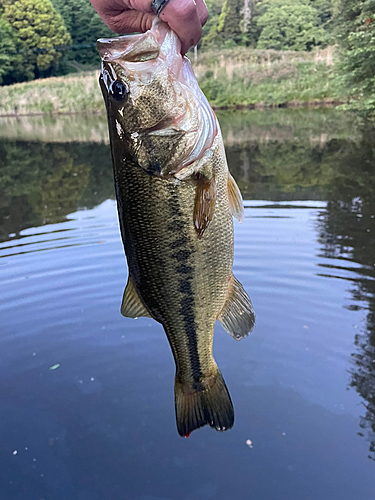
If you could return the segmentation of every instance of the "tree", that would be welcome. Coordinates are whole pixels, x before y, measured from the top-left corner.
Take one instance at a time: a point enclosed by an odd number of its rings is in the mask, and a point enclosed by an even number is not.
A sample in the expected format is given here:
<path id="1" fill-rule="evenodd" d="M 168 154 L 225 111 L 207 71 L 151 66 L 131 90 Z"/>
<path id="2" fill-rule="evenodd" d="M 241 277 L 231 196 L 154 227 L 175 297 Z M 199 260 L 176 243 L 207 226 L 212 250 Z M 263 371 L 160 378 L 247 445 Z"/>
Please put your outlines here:
<path id="1" fill-rule="evenodd" d="M 333 16 L 335 8 L 335 4 L 336 4 L 338 0 L 310 0 L 311 6 L 315 8 L 322 23 L 323 27 L 328 28 L 330 27 L 330 22 Z"/>
<path id="2" fill-rule="evenodd" d="M 21 43 L 19 39 L 13 31 L 10 25 L 5 20 L 0 17 L 0 85 L 12 80 L 12 75 L 14 75 L 21 70 L 20 66 L 22 62 L 22 57 L 18 53 Z"/>
<path id="3" fill-rule="evenodd" d="M 217 31 L 223 43 L 227 41 L 231 41 L 238 45 L 242 40 L 242 32 L 240 24 L 241 18 L 242 18 L 243 0 L 225 0 L 222 8 L 220 16 L 218 22 Z"/>
<path id="4" fill-rule="evenodd" d="M 375 114 L 375 0 L 369 0 L 354 2 L 350 0 L 341 0 L 339 11 L 336 22 L 336 36 L 341 49 L 341 62 L 339 67 L 346 83 L 354 97 L 358 100 L 356 105 L 371 114 Z"/>
<path id="5" fill-rule="evenodd" d="M 203 30 L 202 46 L 216 45 L 233 46 L 237 44 L 246 45 L 255 44 L 255 34 L 253 18 L 256 12 L 256 6 L 258 0 L 210 0 L 206 1 L 209 12 L 209 20 Z"/>
<path id="6" fill-rule="evenodd" d="M 207 0 L 206 5 L 208 9 L 209 15 L 207 22 L 202 29 L 202 38 L 201 45 L 204 47 L 212 45 L 218 42 L 217 37 L 218 36 L 217 29 L 219 17 L 222 9 L 223 4 L 223 0 L 215 1 L 217 0 Z"/>
<path id="7" fill-rule="evenodd" d="M 73 45 L 72 49 L 69 53 L 69 59 L 74 60 L 82 64 L 96 64 L 100 61 L 95 46 L 97 38 L 106 37 L 114 37 L 113 32 L 104 24 L 99 16 L 93 8 L 89 0 L 52 0 L 57 11 L 60 13 L 71 36 Z"/>
<path id="8" fill-rule="evenodd" d="M 43 76 L 48 76 L 56 68 L 61 57 L 61 53 L 60 49 L 70 44 L 71 40 L 61 17 L 55 10 L 49 0 L 1 0 L 3 11 L 3 19 L 7 21 L 21 42 L 21 49 L 23 73 L 19 78 L 21 80 L 30 80 L 36 77 Z"/>
<path id="9" fill-rule="evenodd" d="M 262 29 L 258 41 L 257 48 L 265 49 L 288 50 L 310 50 L 315 46 L 326 44 L 326 34 L 322 26 L 322 21 L 319 16 L 319 12 L 313 7 L 313 3 L 308 0 L 263 0 L 260 5 L 260 14 L 257 20 L 257 25 Z"/>

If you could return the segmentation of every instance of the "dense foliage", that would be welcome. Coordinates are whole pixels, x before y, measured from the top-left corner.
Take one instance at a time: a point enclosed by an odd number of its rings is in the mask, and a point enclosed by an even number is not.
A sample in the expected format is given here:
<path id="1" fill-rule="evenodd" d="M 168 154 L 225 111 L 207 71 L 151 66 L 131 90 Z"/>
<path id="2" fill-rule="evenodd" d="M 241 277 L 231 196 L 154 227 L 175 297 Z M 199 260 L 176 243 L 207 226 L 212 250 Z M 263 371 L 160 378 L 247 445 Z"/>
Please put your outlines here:
<path id="1" fill-rule="evenodd" d="M 311 50 L 314 46 L 323 45 L 326 39 L 326 35 L 318 10 L 309 2 L 305 0 L 265 0 L 261 3 L 260 10 L 260 15 L 257 20 L 257 24 L 261 29 L 261 33 L 259 38 L 257 47 L 263 49 L 290 50 Z"/>
<path id="2" fill-rule="evenodd" d="M 98 65 L 99 59 L 95 46 L 96 40 L 101 37 L 108 37 L 113 36 L 113 32 L 104 24 L 99 16 L 93 8 L 89 0 L 52 0 L 56 9 L 61 15 L 64 21 L 65 25 L 71 36 L 72 40 L 72 48 L 66 53 L 66 61 L 75 61 L 80 64 L 85 65 Z"/>
<path id="3" fill-rule="evenodd" d="M 373 113 L 375 112 L 375 0 L 369 0 L 354 2 L 351 0 L 341 0 L 340 10 L 337 19 L 337 39 L 341 47 L 341 60 L 340 67 L 346 83 L 350 89 L 353 96 L 358 99 L 357 106 Z"/>
<path id="4" fill-rule="evenodd" d="M 5 29 L 4 34 L 5 43 L 8 47 L 6 53 L 8 57 L 14 54 L 17 67 L 15 71 L 8 65 L 7 73 L 3 75 L 3 79 L 13 81 L 31 80 L 36 77 L 49 76 L 57 68 L 61 53 L 60 49 L 71 43 L 71 38 L 60 15 L 56 12 L 49 0 L 0 0 L 2 9 L 2 25 Z"/>
<path id="5" fill-rule="evenodd" d="M 202 44 L 204 46 L 219 46 L 230 47 L 236 45 L 250 45 L 258 48 L 284 50 L 309 50 L 314 46 L 327 44 L 330 40 L 329 33 L 331 29 L 331 21 L 336 0 L 222 0 L 218 2 L 208 0 L 207 4 L 210 14 L 209 26 L 205 28 Z"/>
<path id="6" fill-rule="evenodd" d="M 232 47 L 236 45 L 251 45 L 255 47 L 258 36 L 258 28 L 254 22 L 257 12 L 257 5 L 259 0 L 208 0 L 206 3 L 210 14 L 208 22 L 203 31 L 202 43 L 203 47 L 217 46 Z"/>
<path id="7" fill-rule="evenodd" d="M 14 31 L 12 29 L 9 23 L 0 17 L 0 84 L 7 83 L 7 81 L 17 80 L 17 73 L 22 74 L 22 57 L 18 52 L 21 46 L 21 42 Z"/>

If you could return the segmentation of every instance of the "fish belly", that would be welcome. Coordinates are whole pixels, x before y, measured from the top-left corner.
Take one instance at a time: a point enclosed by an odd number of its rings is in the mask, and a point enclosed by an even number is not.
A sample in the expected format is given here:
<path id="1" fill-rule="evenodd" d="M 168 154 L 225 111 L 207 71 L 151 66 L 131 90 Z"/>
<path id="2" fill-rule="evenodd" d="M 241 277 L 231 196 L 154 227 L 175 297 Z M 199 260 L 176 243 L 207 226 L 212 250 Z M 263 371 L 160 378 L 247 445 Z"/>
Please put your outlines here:
<path id="1" fill-rule="evenodd" d="M 228 204 L 225 173 L 216 176 L 217 198 L 214 216 L 202 238 L 198 239 L 193 219 L 196 186 L 194 180 L 178 181 L 174 179 L 162 179 L 148 174 L 135 166 L 123 164 L 117 175 L 118 207 L 124 245 L 131 277 L 139 296 L 152 317 L 163 325 L 169 340 L 175 359 L 178 377 L 182 380 L 199 381 L 217 370 L 212 354 L 212 345 L 214 324 L 225 303 L 231 274 L 233 254 L 233 226 Z"/>

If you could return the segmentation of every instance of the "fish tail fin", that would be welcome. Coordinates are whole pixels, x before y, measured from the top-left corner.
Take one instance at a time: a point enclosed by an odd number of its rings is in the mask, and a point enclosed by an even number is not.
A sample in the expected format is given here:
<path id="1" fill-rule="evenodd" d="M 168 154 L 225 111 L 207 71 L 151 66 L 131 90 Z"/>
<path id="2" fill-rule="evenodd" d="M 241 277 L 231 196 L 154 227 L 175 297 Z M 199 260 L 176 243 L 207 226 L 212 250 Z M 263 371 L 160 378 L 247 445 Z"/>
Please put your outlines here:
<path id="1" fill-rule="evenodd" d="M 175 385 L 175 403 L 177 428 L 180 435 L 187 438 L 191 432 L 207 424 L 219 431 L 224 431 L 232 428 L 234 421 L 234 411 L 230 396 L 222 375 L 218 370 L 215 376 L 208 377 L 201 382 L 188 382 L 183 383 L 176 378 Z"/>

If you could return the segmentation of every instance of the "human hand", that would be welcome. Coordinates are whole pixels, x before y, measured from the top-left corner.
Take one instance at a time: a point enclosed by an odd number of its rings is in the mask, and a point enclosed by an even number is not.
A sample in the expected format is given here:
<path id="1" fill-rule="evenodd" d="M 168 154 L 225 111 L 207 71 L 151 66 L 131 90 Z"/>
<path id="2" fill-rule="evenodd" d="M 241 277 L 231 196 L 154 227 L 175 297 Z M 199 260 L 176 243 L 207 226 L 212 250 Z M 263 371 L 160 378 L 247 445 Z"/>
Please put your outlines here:
<path id="1" fill-rule="evenodd" d="M 93 6 L 107 26 L 112 30 L 117 33 L 145 32 L 151 28 L 152 22 L 155 17 L 151 7 L 151 0 L 90 0 Z M 181 53 L 184 54 L 192 47 L 198 43 L 202 34 L 202 26 L 206 23 L 208 16 L 208 10 L 203 0 L 169 0 L 159 15 L 160 19 L 168 24 L 175 32 L 181 40 Z"/>

